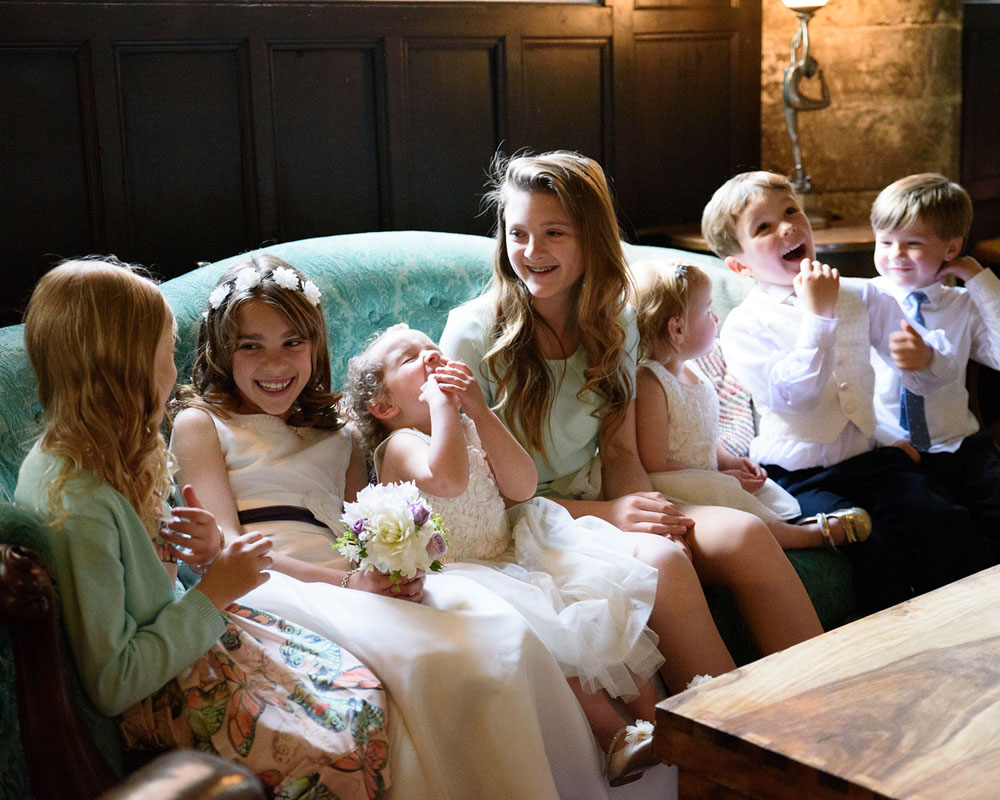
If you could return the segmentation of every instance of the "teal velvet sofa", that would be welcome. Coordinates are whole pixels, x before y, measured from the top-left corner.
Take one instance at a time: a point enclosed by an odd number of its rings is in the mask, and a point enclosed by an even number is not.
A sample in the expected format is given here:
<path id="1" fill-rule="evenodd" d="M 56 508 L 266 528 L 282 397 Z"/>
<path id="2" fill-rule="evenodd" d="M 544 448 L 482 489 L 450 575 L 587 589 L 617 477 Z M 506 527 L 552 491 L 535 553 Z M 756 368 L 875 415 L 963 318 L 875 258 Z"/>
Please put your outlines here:
<path id="1" fill-rule="evenodd" d="M 38 521 L 10 506 L 20 462 L 41 428 L 33 374 L 25 353 L 22 325 L 0 329 L 0 557 L 0 697 L 5 698 L 0 706 L 0 797 L 21 798 L 74 795 L 32 785 L 50 778 L 43 764 L 63 766 L 92 758 L 105 761 L 89 779 L 96 787 L 124 770 L 115 723 L 97 714 L 82 695 L 71 662 L 65 658 L 42 681 L 24 682 L 53 661 L 49 639 L 59 639 L 53 620 L 39 622 L 37 605 L 24 610 L 25 590 L 9 588 L 18 570 L 41 568 L 24 566 L 23 555 L 34 551 L 44 565 L 47 551 Z M 352 234 L 304 240 L 265 248 L 299 268 L 321 288 L 329 332 L 334 386 L 345 376 L 347 359 L 359 350 L 372 333 L 400 321 L 438 338 L 450 308 L 476 295 L 487 284 L 494 241 L 481 236 L 414 231 Z M 834 627 L 855 613 L 856 607 L 849 566 L 840 554 L 821 550 L 789 552 L 826 628 Z M 180 381 L 190 375 L 197 335 L 197 323 L 211 289 L 222 272 L 242 257 L 236 255 L 164 283 L 162 288 L 175 313 L 180 334 L 176 358 Z M 669 249 L 626 245 L 629 261 L 651 258 L 681 258 L 707 268 L 713 277 L 716 310 L 721 318 L 743 297 L 750 287 L 713 257 Z M 84 747 L 69 754 L 45 744 L 45 734 L 66 721 L 36 708 L 40 695 L 50 693 L 49 681 L 67 680 L 67 702 L 83 725 L 67 731 L 59 747 Z M 710 590 L 710 598 L 719 626 L 739 662 L 749 661 L 757 655 L 728 595 Z M 46 625 L 51 628 L 50 637 L 31 635 Z M 36 760 L 42 758 L 41 778 Z"/>

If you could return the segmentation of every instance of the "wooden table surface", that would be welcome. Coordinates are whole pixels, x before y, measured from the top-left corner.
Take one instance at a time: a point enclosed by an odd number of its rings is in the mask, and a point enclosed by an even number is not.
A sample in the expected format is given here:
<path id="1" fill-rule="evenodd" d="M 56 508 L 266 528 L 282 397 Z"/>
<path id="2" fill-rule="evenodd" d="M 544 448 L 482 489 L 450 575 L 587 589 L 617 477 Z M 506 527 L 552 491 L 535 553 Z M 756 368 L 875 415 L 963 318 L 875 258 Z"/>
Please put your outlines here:
<path id="1" fill-rule="evenodd" d="M 834 630 L 663 701 L 657 708 L 654 748 L 664 762 L 675 764 L 698 785 L 707 779 L 720 787 L 713 797 L 795 798 L 915 798 L 941 800 L 1000 798 L 1000 566 Z M 679 800 L 687 800 L 682 779 Z"/>

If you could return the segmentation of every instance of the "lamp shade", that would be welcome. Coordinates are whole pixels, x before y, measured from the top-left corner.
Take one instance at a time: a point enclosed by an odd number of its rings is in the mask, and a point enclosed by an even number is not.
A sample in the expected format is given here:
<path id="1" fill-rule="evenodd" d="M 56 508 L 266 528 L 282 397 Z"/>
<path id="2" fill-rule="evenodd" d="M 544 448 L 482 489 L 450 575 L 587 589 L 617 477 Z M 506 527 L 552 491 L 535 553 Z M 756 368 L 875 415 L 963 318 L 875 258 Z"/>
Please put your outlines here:
<path id="1" fill-rule="evenodd" d="M 794 11 L 815 11 L 824 6 L 828 0 L 782 0 L 783 4 Z"/>

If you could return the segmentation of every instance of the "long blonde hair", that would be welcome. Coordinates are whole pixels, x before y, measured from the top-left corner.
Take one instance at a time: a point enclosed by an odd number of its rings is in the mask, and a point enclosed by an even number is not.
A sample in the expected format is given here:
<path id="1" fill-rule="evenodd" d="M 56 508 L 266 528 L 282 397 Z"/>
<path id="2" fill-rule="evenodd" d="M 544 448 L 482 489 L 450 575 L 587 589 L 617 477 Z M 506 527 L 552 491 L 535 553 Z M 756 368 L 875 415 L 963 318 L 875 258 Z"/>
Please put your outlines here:
<path id="1" fill-rule="evenodd" d="M 42 276 L 29 302 L 25 319 L 25 345 L 37 378 L 39 397 L 44 414 L 41 449 L 65 459 L 48 491 L 49 513 L 63 519 L 62 498 L 66 483 L 86 469 L 108 483 L 128 500 L 151 535 L 155 535 L 163 516 L 163 500 L 169 491 L 166 445 L 158 427 L 162 412 L 153 368 L 157 347 L 166 326 L 172 324 L 172 313 L 155 283 L 113 259 L 67 261 Z"/>
<path id="2" fill-rule="evenodd" d="M 331 374 L 326 326 L 319 300 L 318 291 L 304 275 L 279 257 L 264 253 L 254 253 L 225 272 L 218 281 L 202 321 L 191 383 L 177 388 L 178 407 L 201 406 L 225 418 L 236 412 L 241 403 L 233 375 L 233 357 L 239 332 L 238 311 L 250 301 L 261 301 L 280 311 L 296 335 L 311 342 L 311 378 L 294 402 L 287 423 L 291 425 L 336 430 L 344 424 L 337 411 L 341 393 L 331 391 Z M 243 284 L 238 278 L 246 269 L 255 274 L 256 282 Z M 307 286 L 318 294 L 307 294 Z"/>
<path id="3" fill-rule="evenodd" d="M 498 410 L 531 448 L 546 457 L 544 437 L 556 389 L 556 381 L 537 344 L 538 327 L 547 324 L 534 310 L 531 294 L 515 272 L 506 248 L 505 206 L 510 192 L 547 192 L 559 200 L 576 227 L 582 248 L 583 274 L 575 289 L 572 312 L 586 364 L 585 382 L 577 397 L 593 392 L 601 402 L 592 414 L 600 420 L 600 432 L 612 432 L 623 422 L 632 394 L 632 383 L 626 366 L 625 333 L 619 319 L 626 302 L 628 275 L 611 194 L 603 171 L 597 162 L 573 152 L 558 151 L 537 155 L 523 155 L 494 162 L 492 187 L 485 200 L 497 210 L 497 240 L 490 291 L 493 297 L 492 346 L 482 361 L 498 387 L 496 402 Z"/>

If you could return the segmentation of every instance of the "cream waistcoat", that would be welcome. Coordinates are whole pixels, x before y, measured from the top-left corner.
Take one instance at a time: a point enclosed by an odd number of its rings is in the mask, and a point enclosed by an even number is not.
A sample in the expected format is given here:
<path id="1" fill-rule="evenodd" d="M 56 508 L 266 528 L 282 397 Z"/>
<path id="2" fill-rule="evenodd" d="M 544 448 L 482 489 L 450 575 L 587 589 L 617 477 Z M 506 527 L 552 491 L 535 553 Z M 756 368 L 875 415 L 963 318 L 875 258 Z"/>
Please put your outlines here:
<path id="1" fill-rule="evenodd" d="M 756 406 L 760 415 L 759 434 L 762 438 L 829 444 L 834 443 L 848 423 L 852 421 L 868 438 L 874 434 L 876 423 L 873 406 L 874 374 L 869 361 L 870 339 L 871 335 L 867 309 L 859 296 L 842 284 L 835 308 L 837 320 L 834 369 L 832 377 L 827 383 L 817 406 L 806 413 L 783 413 L 781 409 Z M 775 302 L 774 298 L 761 294 L 758 300 L 772 305 L 761 316 L 779 321 L 777 326 L 790 331 L 796 330 L 802 314 L 800 307 Z"/>

